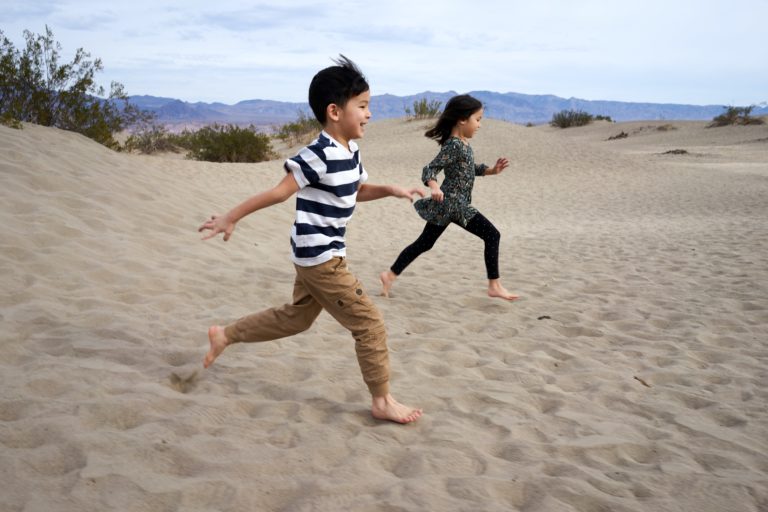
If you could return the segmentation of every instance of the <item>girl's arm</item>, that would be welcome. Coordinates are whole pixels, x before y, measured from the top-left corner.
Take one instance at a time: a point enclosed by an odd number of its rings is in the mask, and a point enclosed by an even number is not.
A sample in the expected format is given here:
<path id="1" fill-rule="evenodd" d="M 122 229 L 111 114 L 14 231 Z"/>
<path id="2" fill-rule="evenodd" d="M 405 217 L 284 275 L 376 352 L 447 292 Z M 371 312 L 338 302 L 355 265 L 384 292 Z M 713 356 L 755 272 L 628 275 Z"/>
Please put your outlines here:
<path id="1" fill-rule="evenodd" d="M 438 154 L 428 165 L 423 168 L 422 175 L 422 182 L 426 185 L 431 187 L 428 182 L 432 181 L 437 182 L 437 176 L 445 167 L 458 158 L 457 154 L 460 148 L 457 145 L 455 140 L 451 139 L 441 146 L 441 148 Z"/>
<path id="2" fill-rule="evenodd" d="M 438 202 L 444 201 L 444 193 L 440 188 L 437 179 L 438 173 L 452 162 L 458 159 L 460 148 L 455 140 L 450 140 L 441 146 L 439 153 L 428 165 L 423 168 L 422 175 L 422 182 L 430 188 L 431 198 Z"/>
<path id="3" fill-rule="evenodd" d="M 501 173 L 507 166 L 508 168 L 509 163 L 508 159 L 504 158 L 499 158 L 493 168 L 487 166 L 483 174 L 484 175 L 493 175 Z"/>
<path id="4" fill-rule="evenodd" d="M 412 203 L 414 193 L 424 198 L 424 191 L 420 188 L 413 188 L 409 189 L 394 185 L 384 185 L 362 184 L 358 190 L 357 197 L 357 202 L 369 201 L 391 196 L 394 197 L 409 199 Z"/>
<path id="5" fill-rule="evenodd" d="M 212 231 L 201 239 L 206 240 L 216 236 L 220 233 L 224 233 L 223 241 L 228 241 L 231 236 L 237 222 L 244 217 L 256 211 L 285 201 L 300 189 L 293 175 L 289 172 L 275 187 L 251 197 L 233 208 L 223 216 L 214 215 L 199 227 L 198 231 L 210 230 Z"/>

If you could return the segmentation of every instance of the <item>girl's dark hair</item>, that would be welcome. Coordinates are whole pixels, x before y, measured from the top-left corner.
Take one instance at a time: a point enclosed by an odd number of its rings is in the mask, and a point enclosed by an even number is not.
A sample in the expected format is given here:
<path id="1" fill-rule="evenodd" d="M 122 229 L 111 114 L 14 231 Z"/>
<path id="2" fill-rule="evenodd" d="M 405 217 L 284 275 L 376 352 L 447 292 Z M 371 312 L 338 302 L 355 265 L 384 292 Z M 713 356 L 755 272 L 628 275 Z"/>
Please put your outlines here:
<path id="1" fill-rule="evenodd" d="M 309 104 L 316 118 L 322 125 L 326 125 L 326 114 L 328 105 L 333 104 L 344 107 L 349 99 L 369 90 L 369 86 L 360 69 L 349 59 L 340 53 L 339 59 L 333 59 L 337 66 L 332 66 L 319 71 L 313 78 L 309 87 Z"/>
<path id="2" fill-rule="evenodd" d="M 425 132 L 425 136 L 435 140 L 442 146 L 450 137 L 453 129 L 457 122 L 468 119 L 473 114 L 483 107 L 481 102 L 468 94 L 453 96 L 447 103 L 443 111 L 434 126 Z"/>

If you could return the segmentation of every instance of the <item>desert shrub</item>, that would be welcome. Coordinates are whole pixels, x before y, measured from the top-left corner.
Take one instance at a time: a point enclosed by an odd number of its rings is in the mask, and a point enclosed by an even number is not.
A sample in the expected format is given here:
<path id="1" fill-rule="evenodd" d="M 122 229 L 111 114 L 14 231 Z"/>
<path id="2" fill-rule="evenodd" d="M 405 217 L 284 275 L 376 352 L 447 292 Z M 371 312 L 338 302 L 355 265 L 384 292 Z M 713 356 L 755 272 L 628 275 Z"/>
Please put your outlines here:
<path id="1" fill-rule="evenodd" d="M 677 129 L 678 128 L 671 124 L 666 124 L 662 125 L 659 125 L 656 129 L 657 131 L 661 131 L 663 132 L 677 130 Z"/>
<path id="2" fill-rule="evenodd" d="M 595 121 L 604 121 L 613 122 L 612 118 L 610 116 L 602 115 L 596 115 L 594 118 Z"/>
<path id="3" fill-rule="evenodd" d="M 283 125 L 277 128 L 276 133 L 277 138 L 289 144 L 307 143 L 318 133 L 322 130 L 322 126 L 318 120 L 313 116 L 309 116 L 304 111 L 299 111 L 297 120 Z"/>
<path id="4" fill-rule="evenodd" d="M 620 133 L 613 136 L 611 136 L 606 140 L 609 141 L 617 140 L 629 137 L 629 134 L 628 134 L 622 130 Z"/>
<path id="5" fill-rule="evenodd" d="M 413 111 L 410 107 L 406 106 L 405 109 L 406 116 L 413 119 L 428 119 L 438 117 L 440 113 L 442 102 L 436 100 L 428 101 L 425 97 L 420 100 L 415 100 L 413 103 Z"/>
<path id="6" fill-rule="evenodd" d="M 20 130 L 24 128 L 20 121 L 12 116 L 8 113 L 3 113 L 0 117 L 0 124 L 14 129 L 18 129 Z"/>
<path id="7" fill-rule="evenodd" d="M 214 124 L 193 132 L 185 131 L 180 135 L 172 138 L 177 144 L 189 150 L 188 157 L 197 160 L 216 162 L 239 162 L 244 163 L 265 161 L 275 157 L 268 134 L 258 133 L 253 125 L 246 128 L 242 128 L 235 125 L 224 125 Z"/>
<path id="8" fill-rule="evenodd" d="M 765 124 L 762 119 L 751 116 L 751 113 L 755 106 L 741 107 L 737 107 L 729 106 L 724 108 L 727 110 L 722 114 L 713 118 L 712 122 L 707 127 L 719 127 L 731 125 L 742 125 Z"/>
<path id="9" fill-rule="evenodd" d="M 45 35 L 38 35 L 24 30 L 25 47 L 18 51 L 0 30 L 0 117 L 9 118 L 78 132 L 109 147 L 120 148 L 113 135 L 141 119 L 149 119 L 151 114 L 141 111 L 130 103 L 121 83 L 112 82 L 108 96 L 104 100 L 105 90 L 96 84 L 94 76 L 103 69 L 100 59 L 91 60 L 90 55 L 81 48 L 77 50 L 71 63 L 59 64 L 61 45 L 54 41 L 52 31 L 46 26 Z"/>
<path id="10" fill-rule="evenodd" d="M 580 110 L 563 110 L 554 114 L 550 123 L 551 126 L 562 128 L 581 126 L 589 124 L 595 118 L 590 114 Z"/>
<path id="11" fill-rule="evenodd" d="M 137 151 L 146 154 L 153 154 L 159 152 L 171 152 L 178 153 L 180 150 L 174 135 L 170 133 L 163 127 L 153 123 L 146 123 L 136 130 L 129 136 L 124 144 L 124 149 L 131 151 Z"/>

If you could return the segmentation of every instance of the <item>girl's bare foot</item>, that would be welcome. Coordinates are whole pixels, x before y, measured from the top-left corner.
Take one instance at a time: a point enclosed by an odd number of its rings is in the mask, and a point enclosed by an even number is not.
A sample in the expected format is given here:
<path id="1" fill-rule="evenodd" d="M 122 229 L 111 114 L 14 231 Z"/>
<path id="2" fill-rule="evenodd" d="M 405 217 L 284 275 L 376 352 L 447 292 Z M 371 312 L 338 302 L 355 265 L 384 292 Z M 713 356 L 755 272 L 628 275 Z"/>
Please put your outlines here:
<path id="1" fill-rule="evenodd" d="M 414 422 L 422 415 L 422 410 L 403 405 L 398 402 L 389 394 L 372 398 L 372 414 L 374 418 L 382 420 L 387 420 L 403 424 Z"/>
<path id="2" fill-rule="evenodd" d="M 224 329 L 220 326 L 216 325 L 209 327 L 208 334 L 210 346 L 209 350 L 204 359 L 204 368 L 208 368 L 230 343 L 227 339 Z"/>
<path id="3" fill-rule="evenodd" d="M 501 284 L 499 279 L 492 279 L 494 280 L 489 280 L 488 295 L 495 298 L 501 298 L 510 301 L 514 301 L 520 297 L 511 293 L 506 290 Z"/>
<path id="4" fill-rule="evenodd" d="M 385 297 L 389 297 L 389 293 L 392 286 L 397 277 L 391 270 L 387 270 L 380 274 L 380 280 L 382 284 L 382 290 L 380 294 Z"/>

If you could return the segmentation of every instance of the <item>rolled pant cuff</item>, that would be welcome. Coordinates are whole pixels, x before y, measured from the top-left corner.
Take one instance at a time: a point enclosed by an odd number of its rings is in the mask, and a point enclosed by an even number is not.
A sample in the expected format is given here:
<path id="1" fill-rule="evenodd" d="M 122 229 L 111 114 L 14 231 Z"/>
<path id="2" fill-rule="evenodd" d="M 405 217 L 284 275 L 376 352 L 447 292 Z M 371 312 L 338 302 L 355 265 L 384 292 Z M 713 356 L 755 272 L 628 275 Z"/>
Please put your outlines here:
<path id="1" fill-rule="evenodd" d="M 233 325 L 229 325 L 225 327 L 224 332 L 227 339 L 230 344 L 240 342 L 238 335 L 237 330 Z"/>
<path id="2" fill-rule="evenodd" d="M 389 383 L 390 382 L 386 381 L 382 383 L 367 383 L 370 392 L 372 396 L 376 397 L 385 396 L 390 393 Z"/>

